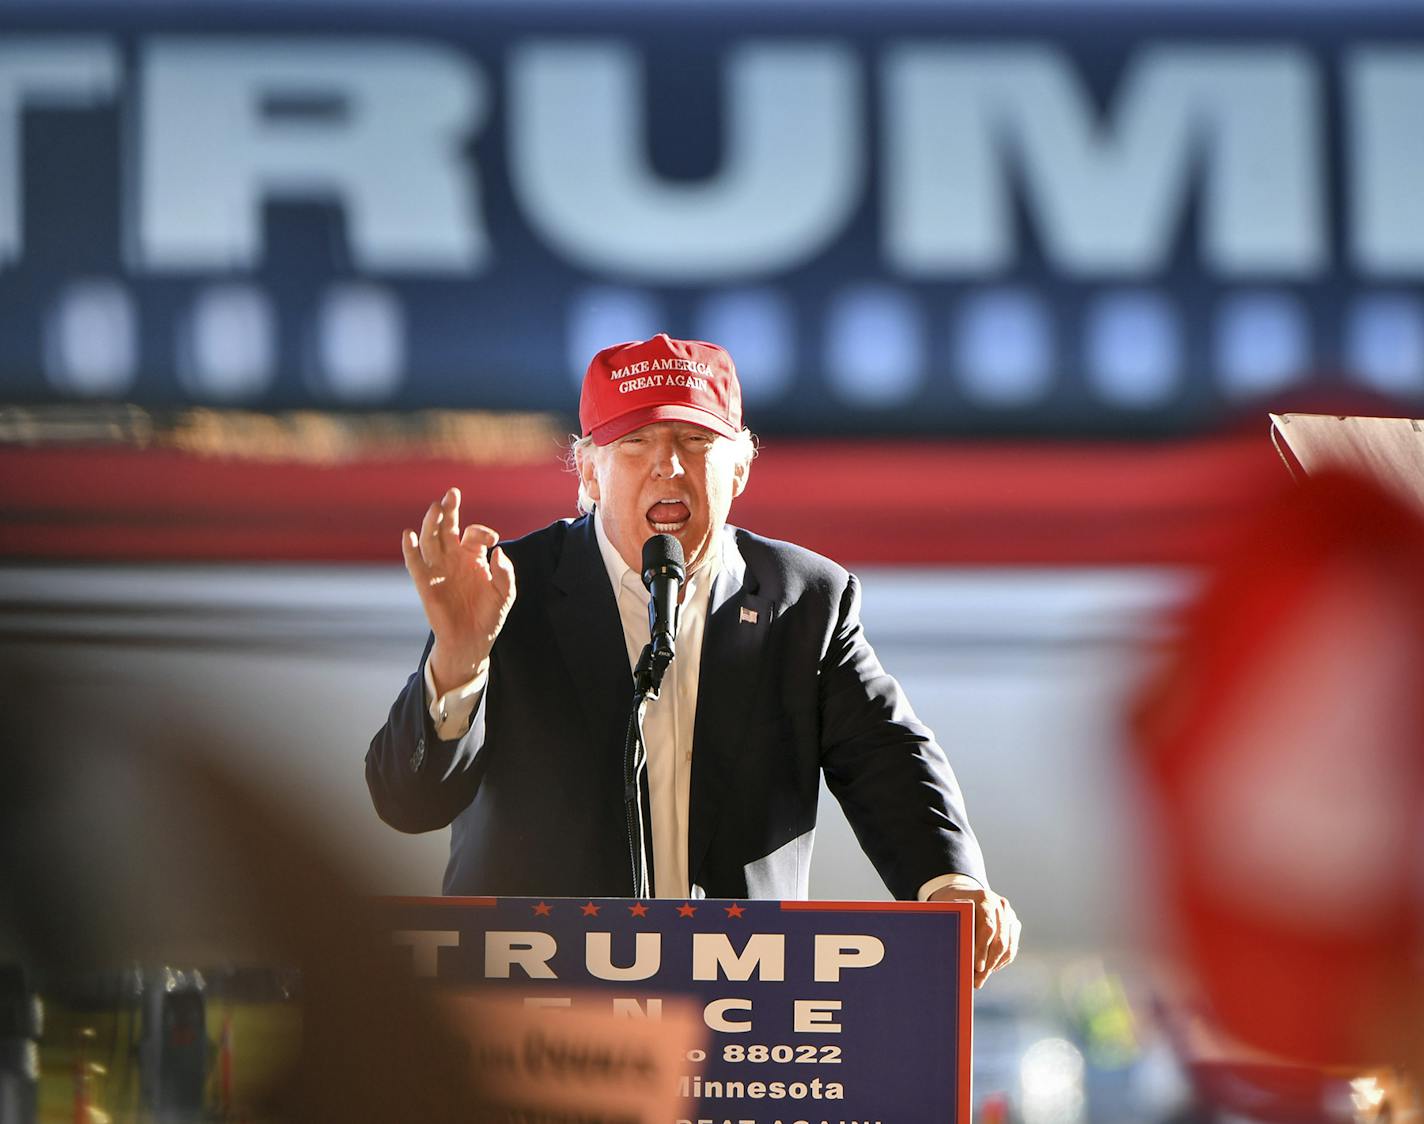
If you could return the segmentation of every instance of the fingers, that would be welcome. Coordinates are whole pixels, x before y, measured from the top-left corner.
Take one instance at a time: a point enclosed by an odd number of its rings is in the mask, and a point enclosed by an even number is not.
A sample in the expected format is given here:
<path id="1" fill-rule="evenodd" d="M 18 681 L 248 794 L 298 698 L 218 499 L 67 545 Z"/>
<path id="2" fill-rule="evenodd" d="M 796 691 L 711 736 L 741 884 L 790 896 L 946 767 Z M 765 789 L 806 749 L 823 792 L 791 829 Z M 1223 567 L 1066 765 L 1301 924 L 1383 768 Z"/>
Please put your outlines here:
<path id="1" fill-rule="evenodd" d="M 498 533 L 489 527 L 479 524 L 472 524 L 466 527 L 460 539 L 461 548 L 475 552 L 476 562 L 486 564 L 486 552 L 498 542 Z"/>
<path id="2" fill-rule="evenodd" d="M 975 918 L 974 987 L 981 988 L 992 973 L 1012 962 L 1017 955 L 1021 934 L 1021 925 L 1014 910 L 1007 900 L 1000 895 L 989 893 L 976 903 Z"/>
<path id="3" fill-rule="evenodd" d="M 513 565 L 503 551 L 497 545 L 499 537 L 498 532 L 482 524 L 472 524 L 465 529 L 460 541 L 462 548 L 474 552 L 475 562 L 489 577 L 492 584 L 506 605 L 513 601 L 515 594 L 515 578 Z"/>
<path id="4" fill-rule="evenodd" d="M 432 569 L 437 569 L 442 557 L 442 552 L 438 536 L 440 523 L 443 519 L 443 512 L 439 502 L 430 505 L 422 521 L 418 539 L 419 550 L 425 565 Z"/>
<path id="5" fill-rule="evenodd" d="M 402 534 L 402 552 L 407 571 L 411 576 L 418 589 L 422 590 L 441 585 L 446 581 L 446 575 L 426 561 L 421 551 L 419 538 L 415 532 L 407 529 Z"/>
<path id="6" fill-rule="evenodd" d="M 494 546 L 499 537 L 498 533 L 491 528 L 480 524 L 471 524 L 466 527 L 461 539 L 462 544 L 468 546 L 482 546 L 486 548 Z"/>
<path id="7" fill-rule="evenodd" d="M 991 972 L 1007 966 L 1016 958 L 1021 936 L 1021 925 L 1015 911 L 1006 899 L 1000 898 L 1003 908 L 1003 916 L 1000 928 L 1002 951 L 997 961 L 990 968 Z"/>
<path id="8" fill-rule="evenodd" d="M 974 915 L 975 921 L 973 967 L 973 985 L 976 989 L 982 988 L 989 974 L 988 965 L 991 961 L 991 954 L 996 956 L 996 952 L 991 947 L 994 941 L 995 932 L 988 903 L 982 897 L 975 901 Z"/>
<path id="9" fill-rule="evenodd" d="M 447 491 L 441 502 L 446 511 L 447 517 L 444 522 L 444 526 L 450 537 L 450 546 L 459 541 L 459 524 L 461 493 L 458 487 L 451 486 Z"/>
<path id="10" fill-rule="evenodd" d="M 472 554 L 475 564 L 491 582 L 505 604 L 512 601 L 513 579 L 513 568 L 497 545 L 499 535 L 491 528 L 478 524 L 472 524 L 465 529 L 460 540 L 461 548 Z M 503 568 L 499 565 L 503 559 Z"/>
<path id="11" fill-rule="evenodd" d="M 418 536 L 413 530 L 405 529 L 402 533 L 401 547 L 406 568 L 413 578 L 424 578 L 428 576 L 428 568 L 420 552 Z"/>
<path id="12" fill-rule="evenodd" d="M 458 534 L 461 494 L 458 488 L 453 487 L 427 509 L 418 534 L 407 529 L 402 535 L 402 552 L 407 569 L 422 587 L 439 585 L 459 574 L 472 560 L 475 566 L 500 594 L 506 610 L 514 598 L 515 584 L 513 565 L 498 546 L 499 532 L 483 524 L 471 524 Z"/>
<path id="13" fill-rule="evenodd" d="M 985 977 L 1009 963 L 1013 956 L 1012 945 L 1015 938 L 1014 929 L 1017 924 L 1017 919 L 1002 898 L 998 900 L 1004 908 L 996 911 L 992 936 L 988 942 L 985 952 Z"/>
<path id="14" fill-rule="evenodd" d="M 1006 899 L 990 890 L 947 887 L 936 891 L 929 900 L 963 902 L 973 905 L 973 947 L 970 958 L 972 983 L 975 988 L 981 988 L 992 973 L 1011 962 L 1017 953 L 1020 928 L 1016 915 Z"/>
<path id="15" fill-rule="evenodd" d="M 508 558 L 502 548 L 496 547 L 491 556 L 492 565 L 491 570 L 492 581 L 496 589 L 501 595 L 506 604 L 511 603 L 516 595 L 516 582 L 513 564 Z"/>
<path id="16" fill-rule="evenodd" d="M 438 575 L 446 571 L 449 554 L 458 544 L 457 530 L 460 495 L 458 489 L 452 487 L 435 503 L 428 508 L 422 523 L 419 538 L 419 550 L 426 564 Z"/>

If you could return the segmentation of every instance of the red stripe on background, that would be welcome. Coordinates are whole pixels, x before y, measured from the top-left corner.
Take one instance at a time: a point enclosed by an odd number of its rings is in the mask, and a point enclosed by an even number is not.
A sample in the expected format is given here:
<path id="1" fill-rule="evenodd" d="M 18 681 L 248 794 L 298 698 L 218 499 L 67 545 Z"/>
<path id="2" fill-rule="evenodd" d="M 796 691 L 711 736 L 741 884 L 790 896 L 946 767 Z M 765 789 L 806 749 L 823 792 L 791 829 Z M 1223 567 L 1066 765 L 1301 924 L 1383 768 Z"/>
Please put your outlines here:
<path id="1" fill-rule="evenodd" d="M 952 444 L 923 441 L 772 442 L 757 459 L 747 491 L 734 505 L 734 521 L 760 533 L 800 543 L 849 564 L 1057 564 L 1192 563 L 1210 557 L 1264 487 L 1279 485 L 1283 471 L 1266 437 L 1253 435 L 1186 442 L 1121 444 Z M 489 524 L 510 538 L 574 512 L 576 482 L 552 454 L 548 463 L 486 465 L 450 460 L 363 461 L 335 466 L 265 463 L 123 448 L 10 448 L 0 450 L 0 556 L 10 560 L 400 562 L 400 531 L 418 526 L 426 506 L 453 483 L 464 490 L 464 519 Z"/>

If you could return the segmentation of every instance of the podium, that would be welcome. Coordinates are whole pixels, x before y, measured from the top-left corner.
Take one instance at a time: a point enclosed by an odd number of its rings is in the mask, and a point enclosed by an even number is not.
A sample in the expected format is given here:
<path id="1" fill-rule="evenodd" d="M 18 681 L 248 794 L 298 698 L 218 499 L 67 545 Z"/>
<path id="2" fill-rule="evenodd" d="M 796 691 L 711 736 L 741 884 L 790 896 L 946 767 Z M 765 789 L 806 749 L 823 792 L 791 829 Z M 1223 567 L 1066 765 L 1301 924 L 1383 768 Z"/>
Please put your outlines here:
<path id="1" fill-rule="evenodd" d="M 402 898 L 380 903 L 394 944 L 407 950 L 414 979 L 468 1008 L 472 1066 L 508 1102 L 555 1119 L 645 1121 L 649 1124 L 746 1121 L 762 1124 L 833 1121 L 970 1122 L 972 906 L 966 903 L 811 902 L 536 898 Z"/>

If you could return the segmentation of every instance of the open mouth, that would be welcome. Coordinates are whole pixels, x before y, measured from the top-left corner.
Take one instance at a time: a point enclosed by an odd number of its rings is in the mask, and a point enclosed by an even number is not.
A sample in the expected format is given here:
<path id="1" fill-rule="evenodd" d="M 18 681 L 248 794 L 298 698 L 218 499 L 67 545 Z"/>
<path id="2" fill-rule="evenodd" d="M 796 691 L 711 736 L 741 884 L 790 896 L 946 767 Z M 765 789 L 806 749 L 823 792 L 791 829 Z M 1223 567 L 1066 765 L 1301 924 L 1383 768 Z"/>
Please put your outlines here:
<path id="1" fill-rule="evenodd" d="M 691 511 L 687 504 L 679 500 L 662 500 L 652 505 L 645 515 L 654 532 L 675 534 L 685 527 L 691 518 Z"/>

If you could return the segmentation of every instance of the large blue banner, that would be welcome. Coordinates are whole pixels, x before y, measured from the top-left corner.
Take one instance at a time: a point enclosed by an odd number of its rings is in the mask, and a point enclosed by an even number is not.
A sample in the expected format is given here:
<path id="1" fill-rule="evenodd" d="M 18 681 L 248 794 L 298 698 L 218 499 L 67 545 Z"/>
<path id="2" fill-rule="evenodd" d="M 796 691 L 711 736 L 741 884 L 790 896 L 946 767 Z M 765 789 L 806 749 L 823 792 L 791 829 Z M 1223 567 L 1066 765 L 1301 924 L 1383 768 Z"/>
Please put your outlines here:
<path id="1" fill-rule="evenodd" d="M 397 943 L 410 946 L 414 973 L 452 990 L 473 985 L 522 998 L 526 1006 L 592 1008 L 633 1019 L 658 1019 L 661 1003 L 691 996 L 708 1032 L 702 1044 L 685 1052 L 685 1072 L 676 1078 L 681 1120 L 776 1122 L 836 1120 L 882 1121 L 886 1124 L 969 1121 L 971 906 L 966 904 L 837 903 L 505 898 L 501 899 L 397 899 L 385 907 Z"/>
<path id="2" fill-rule="evenodd" d="M 1066 435 L 1195 432 L 1245 410 L 1321 393 L 1371 396 L 1406 411 L 1424 401 L 1424 9 L 1418 5 L 838 4 L 407 4 L 11 4 L 0 11 L 0 402 L 127 400 L 158 407 L 205 403 L 268 409 L 453 407 L 572 412 L 582 367 L 598 347 L 662 330 L 725 343 L 741 364 L 751 425 L 766 431 Z"/>

